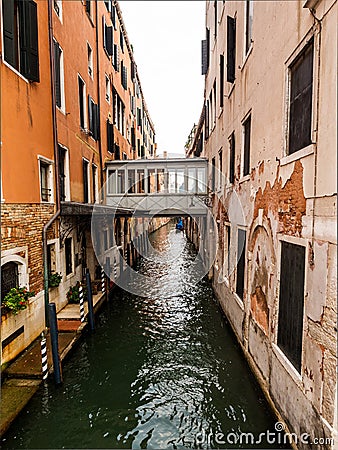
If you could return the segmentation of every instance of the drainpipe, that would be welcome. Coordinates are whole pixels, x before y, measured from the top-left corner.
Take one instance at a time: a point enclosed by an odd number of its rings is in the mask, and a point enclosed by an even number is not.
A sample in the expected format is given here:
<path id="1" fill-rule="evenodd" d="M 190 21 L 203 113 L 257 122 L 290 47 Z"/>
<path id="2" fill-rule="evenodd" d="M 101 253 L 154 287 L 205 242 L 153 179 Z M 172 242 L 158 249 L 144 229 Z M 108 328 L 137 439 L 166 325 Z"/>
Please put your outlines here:
<path id="1" fill-rule="evenodd" d="M 96 73 L 97 84 L 98 104 L 99 115 L 98 116 L 98 124 L 100 132 L 99 135 L 99 139 L 98 144 L 99 148 L 100 168 L 100 174 L 101 194 L 101 203 L 104 199 L 103 184 L 103 159 L 102 155 L 101 132 L 101 109 L 100 90 L 100 86 L 99 53 L 99 44 L 98 25 L 99 21 L 98 20 L 98 2 L 99 1 L 95 0 L 96 12 L 96 64 L 97 68 Z"/>
<path id="2" fill-rule="evenodd" d="M 50 59 L 51 83 L 52 114 L 53 130 L 54 157 L 54 161 L 56 193 L 55 199 L 56 203 L 56 211 L 49 221 L 44 225 L 42 235 L 43 245 L 44 289 L 45 320 L 45 327 L 49 327 L 49 294 L 48 271 L 48 266 L 47 259 L 48 261 L 47 246 L 47 232 L 49 228 L 59 216 L 61 211 L 60 204 L 60 188 L 59 165 L 58 143 L 57 134 L 56 106 L 55 85 L 55 61 L 54 57 L 53 34 L 52 11 L 52 0 L 48 0 L 48 20 L 49 42 Z"/>

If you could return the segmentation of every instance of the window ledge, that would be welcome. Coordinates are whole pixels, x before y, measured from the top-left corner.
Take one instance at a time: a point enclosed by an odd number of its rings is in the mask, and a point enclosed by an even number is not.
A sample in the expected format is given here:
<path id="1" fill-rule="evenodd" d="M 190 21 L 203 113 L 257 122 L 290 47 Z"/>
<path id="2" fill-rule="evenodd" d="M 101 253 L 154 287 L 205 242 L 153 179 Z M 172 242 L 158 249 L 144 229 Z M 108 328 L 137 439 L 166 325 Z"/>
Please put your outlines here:
<path id="1" fill-rule="evenodd" d="M 236 301 L 244 313 L 244 303 L 242 299 L 238 296 L 236 292 L 233 292 L 234 297 Z"/>
<path id="2" fill-rule="evenodd" d="M 3 56 L 2 59 L 3 64 L 11 70 L 24 81 L 28 84 L 30 84 L 30 81 L 26 78 L 14 67 L 5 60 Z"/>
<path id="3" fill-rule="evenodd" d="M 302 158 L 303 158 L 310 155 L 314 153 L 314 145 L 316 144 L 310 144 L 310 145 L 291 154 L 283 157 L 280 161 L 280 165 L 283 166 Z"/>
<path id="4" fill-rule="evenodd" d="M 234 90 L 236 82 L 236 80 L 232 83 L 231 84 L 231 88 L 230 86 L 229 93 L 228 92 L 227 96 L 229 99 Z M 228 82 L 229 84 L 231 83 L 229 82 Z"/>
<path id="5" fill-rule="evenodd" d="M 67 115 L 65 109 L 62 107 L 60 107 L 56 105 L 57 110 L 62 114 L 65 116 Z"/>
<path id="6" fill-rule="evenodd" d="M 244 68 L 251 53 L 252 53 L 253 47 L 253 43 L 252 41 L 249 49 L 244 58 L 242 65 L 240 67 L 241 72 Z"/>
<path id="7" fill-rule="evenodd" d="M 249 180 L 250 180 L 250 174 L 248 174 L 246 175 L 241 178 L 240 178 L 239 182 L 240 184 L 245 182 Z"/>
<path id="8" fill-rule="evenodd" d="M 285 368 L 289 374 L 298 386 L 302 387 L 302 379 L 301 375 L 292 364 L 285 354 L 283 352 L 278 346 L 277 344 L 273 343 L 272 342 L 273 353 Z"/>

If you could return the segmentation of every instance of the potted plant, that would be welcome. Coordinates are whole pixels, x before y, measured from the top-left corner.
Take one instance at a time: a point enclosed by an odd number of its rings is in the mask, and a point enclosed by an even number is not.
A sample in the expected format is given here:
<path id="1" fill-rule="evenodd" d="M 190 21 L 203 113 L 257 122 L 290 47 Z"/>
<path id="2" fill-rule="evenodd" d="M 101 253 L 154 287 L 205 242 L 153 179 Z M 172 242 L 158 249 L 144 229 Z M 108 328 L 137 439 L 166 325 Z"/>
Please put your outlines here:
<path id="1" fill-rule="evenodd" d="M 50 272 L 48 278 L 48 283 L 49 287 L 58 287 L 62 279 L 62 277 L 61 273 L 56 272 L 54 273 Z"/>
<path id="2" fill-rule="evenodd" d="M 79 303 L 80 301 L 79 292 L 80 282 L 77 282 L 76 285 L 70 287 L 67 293 L 67 299 L 69 303 Z M 87 293 L 85 288 L 83 286 L 83 290 L 84 300 L 86 300 Z"/>
<path id="3" fill-rule="evenodd" d="M 17 287 L 15 288 L 11 288 L 9 292 L 5 296 L 2 302 L 2 306 L 17 315 L 19 311 L 27 308 L 29 302 L 29 298 L 34 296 L 36 292 L 28 291 L 26 287 Z"/>

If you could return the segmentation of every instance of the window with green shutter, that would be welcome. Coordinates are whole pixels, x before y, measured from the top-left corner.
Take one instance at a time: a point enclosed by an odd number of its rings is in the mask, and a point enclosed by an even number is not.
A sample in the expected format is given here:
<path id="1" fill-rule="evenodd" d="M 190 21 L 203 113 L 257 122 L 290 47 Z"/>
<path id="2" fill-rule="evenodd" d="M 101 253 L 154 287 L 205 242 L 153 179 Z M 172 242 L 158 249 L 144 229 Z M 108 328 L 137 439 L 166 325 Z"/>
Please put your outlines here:
<path id="1" fill-rule="evenodd" d="M 36 1 L 30 0 L 21 1 L 15 0 L 3 0 L 2 4 L 3 22 L 4 59 L 9 64 L 16 69 L 25 77 L 29 80 L 39 82 L 39 63 L 38 40 L 37 5 Z"/>

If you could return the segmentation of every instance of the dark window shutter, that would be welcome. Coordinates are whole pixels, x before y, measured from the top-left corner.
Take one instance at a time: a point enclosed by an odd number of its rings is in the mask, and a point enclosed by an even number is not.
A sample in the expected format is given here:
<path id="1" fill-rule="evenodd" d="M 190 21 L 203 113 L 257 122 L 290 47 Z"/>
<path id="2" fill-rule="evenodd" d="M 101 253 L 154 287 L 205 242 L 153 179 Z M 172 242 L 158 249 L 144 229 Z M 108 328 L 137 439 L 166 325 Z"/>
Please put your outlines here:
<path id="1" fill-rule="evenodd" d="M 280 285 L 279 302 L 278 332 L 277 343 L 278 345 L 299 372 L 301 371 L 302 350 L 303 330 L 304 300 L 305 262 L 305 247 L 287 242 L 282 242 L 281 255 Z"/>
<path id="2" fill-rule="evenodd" d="M 93 137 L 95 141 L 99 140 L 100 136 L 100 132 L 99 113 L 99 109 L 98 105 L 93 102 L 92 105 L 93 111 L 92 109 L 93 123 Z"/>
<path id="3" fill-rule="evenodd" d="M 245 274 L 245 263 L 246 257 L 245 259 L 246 245 L 246 231 L 238 228 L 238 232 L 237 255 L 237 266 L 236 289 L 236 293 L 243 301 Z"/>
<path id="4" fill-rule="evenodd" d="M 117 44 L 113 44 L 113 65 L 115 70 L 118 71 L 119 71 L 119 48 Z"/>
<path id="5" fill-rule="evenodd" d="M 142 124 L 141 113 L 141 109 L 139 108 L 137 108 L 137 126 L 141 126 Z"/>
<path id="6" fill-rule="evenodd" d="M 207 68 L 209 67 L 210 55 L 210 29 L 207 28 L 206 31 L 207 50 Z"/>
<path id="7" fill-rule="evenodd" d="M 59 171 L 60 187 L 59 185 L 60 191 L 60 200 L 64 202 L 66 198 L 65 193 L 65 177 L 66 179 L 65 170 L 65 160 L 66 150 L 59 145 L 58 144 L 59 162 Z"/>
<path id="8" fill-rule="evenodd" d="M 111 12 L 111 18 L 115 31 L 116 29 L 116 14 L 115 7 L 116 6 L 112 5 Z"/>
<path id="9" fill-rule="evenodd" d="M 251 131 L 251 117 L 250 115 L 246 121 L 245 120 L 244 127 L 244 155 L 243 174 L 244 176 L 249 174 L 250 172 L 250 153 L 251 137 L 250 139 Z"/>
<path id="10" fill-rule="evenodd" d="M 37 13 L 37 4 L 32 0 L 27 0 L 19 2 L 19 27 L 20 31 L 19 35 L 20 47 L 20 73 L 31 81 L 39 81 L 39 68 L 38 45 L 38 36 Z"/>
<path id="11" fill-rule="evenodd" d="M 205 139 L 208 139 L 209 135 L 209 105 L 208 101 L 207 101 L 204 107 L 205 109 Z"/>
<path id="12" fill-rule="evenodd" d="M 220 55 L 220 68 L 219 66 L 220 72 L 220 107 L 222 108 L 224 105 L 224 55 Z"/>
<path id="13" fill-rule="evenodd" d="M 135 76 L 135 64 L 132 60 L 131 65 L 131 77 L 132 81 L 134 80 Z"/>
<path id="14" fill-rule="evenodd" d="M 107 148 L 110 153 L 113 153 L 114 151 L 114 130 L 113 123 L 112 125 L 108 119 L 107 120 Z"/>
<path id="15" fill-rule="evenodd" d="M 14 8 L 14 0 L 3 0 L 2 4 L 3 18 L 3 28 L 4 50 L 4 59 L 11 65 L 16 68 L 18 68 L 17 53 L 17 47 L 15 35 Z"/>
<path id="16" fill-rule="evenodd" d="M 207 57 L 208 59 L 207 52 L 207 40 L 202 40 L 201 43 L 201 57 L 202 65 L 201 74 L 204 75 L 206 74 L 208 69 L 207 62 Z"/>
<path id="17" fill-rule="evenodd" d="M 91 0 L 86 0 L 85 8 L 87 13 L 90 15 L 91 9 Z"/>
<path id="18" fill-rule="evenodd" d="M 229 181 L 232 185 L 234 183 L 235 175 L 235 135 L 233 132 L 230 138 L 230 152 L 229 171 Z"/>
<path id="19" fill-rule="evenodd" d="M 88 96 L 88 114 L 89 126 L 89 130 L 93 135 L 93 129 L 94 131 L 93 124 L 93 101 L 89 94 Z"/>
<path id="20" fill-rule="evenodd" d="M 61 79 L 60 62 L 61 50 L 58 43 L 54 41 L 54 54 L 55 74 L 55 85 L 56 105 L 61 108 Z"/>
<path id="21" fill-rule="evenodd" d="M 108 26 L 105 23 L 105 48 L 109 56 L 112 56 L 113 54 L 113 28 Z"/>
<path id="22" fill-rule="evenodd" d="M 131 129 L 131 144 L 134 151 L 135 151 L 136 147 L 135 129 L 133 126 Z"/>
<path id="23" fill-rule="evenodd" d="M 235 79 L 235 68 L 236 46 L 236 19 L 229 16 L 227 16 L 227 82 L 233 83 Z"/>
<path id="24" fill-rule="evenodd" d="M 127 67 L 123 66 L 122 73 L 122 85 L 125 90 L 127 90 Z"/>
<path id="25" fill-rule="evenodd" d="M 309 44 L 297 59 L 290 67 L 291 75 L 290 109 L 289 126 L 289 146 L 288 153 L 291 154 L 311 144 L 312 101 L 313 81 L 313 40 Z"/>
<path id="26" fill-rule="evenodd" d="M 115 144 L 115 160 L 120 160 L 121 158 L 120 152 L 120 148 L 119 145 Z"/>

